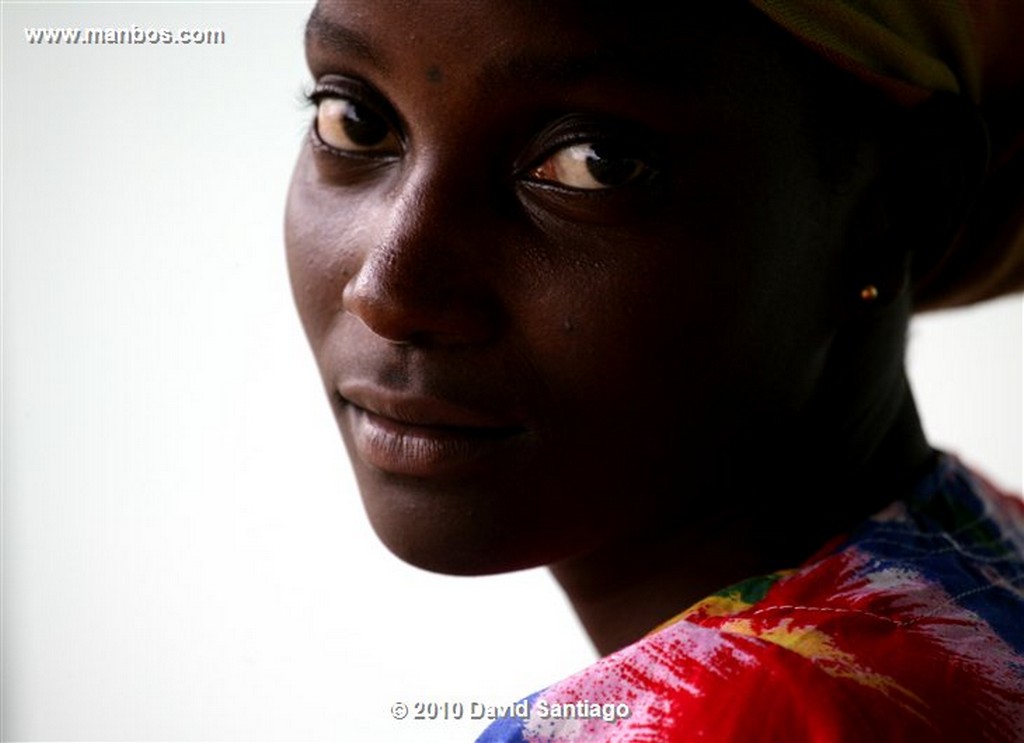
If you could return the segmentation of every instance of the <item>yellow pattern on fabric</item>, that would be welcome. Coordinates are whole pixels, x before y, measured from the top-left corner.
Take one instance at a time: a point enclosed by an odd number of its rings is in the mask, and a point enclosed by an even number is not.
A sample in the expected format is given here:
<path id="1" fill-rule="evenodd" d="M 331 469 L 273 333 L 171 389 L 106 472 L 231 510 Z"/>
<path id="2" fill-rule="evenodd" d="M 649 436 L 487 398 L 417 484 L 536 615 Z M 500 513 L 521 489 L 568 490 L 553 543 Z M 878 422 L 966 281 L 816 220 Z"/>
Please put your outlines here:
<path id="1" fill-rule="evenodd" d="M 921 699 L 891 677 L 874 672 L 859 665 L 855 656 L 838 648 L 832 636 L 815 626 L 794 626 L 788 617 L 769 627 L 765 627 L 763 622 L 744 618 L 737 618 L 723 623 L 719 628 L 723 631 L 763 640 L 790 650 L 814 662 L 822 671 L 836 678 L 845 678 L 881 692 L 912 714 L 923 719 L 927 719 L 923 712 L 925 705 Z"/>
<path id="2" fill-rule="evenodd" d="M 677 620 L 685 619 L 695 614 L 700 614 L 711 617 L 726 616 L 737 614 L 749 608 L 752 604 L 741 599 L 736 595 L 722 596 L 716 595 L 710 596 L 698 602 L 678 616 Z"/>

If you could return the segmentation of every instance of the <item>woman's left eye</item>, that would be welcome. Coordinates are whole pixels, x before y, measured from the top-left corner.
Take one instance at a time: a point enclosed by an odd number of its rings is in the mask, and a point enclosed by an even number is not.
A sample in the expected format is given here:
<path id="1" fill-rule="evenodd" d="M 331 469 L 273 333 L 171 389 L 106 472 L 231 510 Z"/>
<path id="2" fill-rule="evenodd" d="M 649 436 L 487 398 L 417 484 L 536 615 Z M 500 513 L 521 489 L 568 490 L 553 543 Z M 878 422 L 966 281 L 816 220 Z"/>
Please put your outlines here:
<path id="1" fill-rule="evenodd" d="M 650 178 L 655 170 L 643 160 L 610 144 L 585 142 L 564 147 L 556 151 L 529 173 L 530 178 L 538 181 L 554 183 L 577 190 L 602 190 L 625 185 L 643 178 Z"/>

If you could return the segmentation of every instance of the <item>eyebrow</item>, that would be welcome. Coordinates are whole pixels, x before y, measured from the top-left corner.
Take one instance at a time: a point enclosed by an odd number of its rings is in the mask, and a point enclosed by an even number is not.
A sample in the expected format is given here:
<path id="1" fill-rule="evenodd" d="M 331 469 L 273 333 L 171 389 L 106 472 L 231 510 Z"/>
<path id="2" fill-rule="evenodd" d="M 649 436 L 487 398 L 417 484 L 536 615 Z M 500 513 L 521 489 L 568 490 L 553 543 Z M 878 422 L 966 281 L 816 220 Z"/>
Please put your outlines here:
<path id="1" fill-rule="evenodd" d="M 517 54 L 485 64 L 482 74 L 493 84 L 513 83 L 531 85 L 571 85 L 583 82 L 588 79 L 608 75 L 646 81 L 650 83 L 697 89 L 701 86 L 700 73 L 706 63 L 693 49 L 676 49 L 664 54 L 650 53 L 614 46 L 601 48 L 591 53 L 572 56 L 536 56 L 529 53 Z"/>
<path id="2" fill-rule="evenodd" d="M 314 42 L 324 43 L 336 52 L 354 56 L 373 65 L 382 70 L 388 70 L 388 64 L 375 49 L 369 38 L 365 35 L 348 27 L 338 24 L 325 17 L 320 11 L 320 7 L 318 3 L 313 9 L 306 24 L 305 33 L 305 39 L 307 44 Z"/>
<path id="3" fill-rule="evenodd" d="M 483 75 L 488 79 L 498 83 L 513 82 L 540 84 L 547 83 L 571 84 L 613 68 L 614 55 L 605 53 L 572 57 L 539 57 L 526 54 L 516 54 L 505 59 L 493 61 L 485 65 Z"/>

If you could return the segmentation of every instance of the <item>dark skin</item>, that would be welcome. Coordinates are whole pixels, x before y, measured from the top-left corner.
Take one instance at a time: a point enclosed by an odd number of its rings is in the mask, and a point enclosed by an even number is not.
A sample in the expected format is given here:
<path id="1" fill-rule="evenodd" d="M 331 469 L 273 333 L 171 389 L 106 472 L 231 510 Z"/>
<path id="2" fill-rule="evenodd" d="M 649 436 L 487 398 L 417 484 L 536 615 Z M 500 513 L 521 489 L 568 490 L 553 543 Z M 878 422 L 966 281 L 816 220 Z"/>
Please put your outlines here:
<path id="1" fill-rule="evenodd" d="M 296 167 L 287 206 L 286 243 L 297 305 L 350 455 L 369 519 L 385 544 L 406 561 L 441 573 L 482 574 L 549 565 L 602 654 L 630 643 L 703 596 L 743 578 L 794 566 L 836 535 L 907 491 L 932 459 L 903 373 L 903 353 L 913 282 L 911 245 L 940 245 L 949 234 L 921 226 L 920 201 L 943 214 L 963 199 L 957 188 L 912 182 L 915 166 L 900 143 L 904 126 L 846 143 L 852 154 L 841 182 L 825 174 L 807 122 L 823 91 L 805 70 L 809 57 L 750 10 L 693 11 L 691 22 L 672 26 L 639 16 L 579 12 L 575 4 L 352 1 L 318 4 L 306 39 L 318 115 Z M 860 298 L 868 283 L 880 291 L 873 301 Z"/>

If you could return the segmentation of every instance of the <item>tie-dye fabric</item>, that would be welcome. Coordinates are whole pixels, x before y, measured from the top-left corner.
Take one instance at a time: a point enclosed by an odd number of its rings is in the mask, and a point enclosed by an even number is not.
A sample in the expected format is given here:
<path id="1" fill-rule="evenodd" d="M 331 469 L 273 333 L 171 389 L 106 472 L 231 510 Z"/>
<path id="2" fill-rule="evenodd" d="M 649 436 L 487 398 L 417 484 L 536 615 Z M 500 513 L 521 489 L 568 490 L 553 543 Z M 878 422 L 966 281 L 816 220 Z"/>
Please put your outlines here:
<path id="1" fill-rule="evenodd" d="M 1024 741 L 1024 507 L 1019 500 L 1001 494 L 947 455 L 907 501 L 899 501 L 797 569 L 748 580 L 703 600 L 642 640 L 529 698 L 529 714 L 496 720 L 478 742 L 647 741 Z"/>

